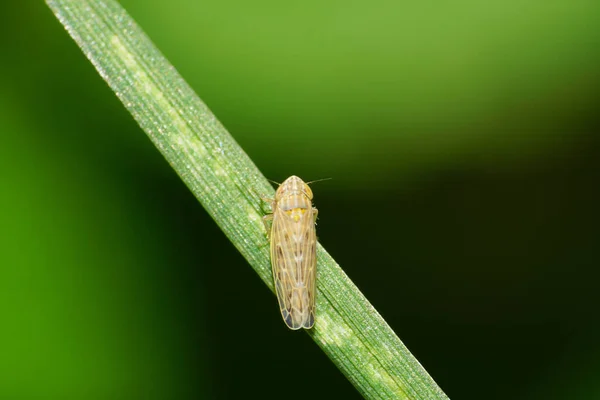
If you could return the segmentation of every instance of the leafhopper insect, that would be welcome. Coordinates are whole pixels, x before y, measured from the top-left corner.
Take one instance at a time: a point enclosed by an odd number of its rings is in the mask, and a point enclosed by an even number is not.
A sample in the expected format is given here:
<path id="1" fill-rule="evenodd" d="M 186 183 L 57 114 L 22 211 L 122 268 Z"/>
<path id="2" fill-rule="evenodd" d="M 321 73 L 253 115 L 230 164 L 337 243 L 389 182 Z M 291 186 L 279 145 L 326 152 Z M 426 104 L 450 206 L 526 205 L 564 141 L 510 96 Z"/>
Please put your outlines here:
<path id="1" fill-rule="evenodd" d="M 270 235 L 270 249 L 273 277 L 280 309 L 283 319 L 288 327 L 293 330 L 302 328 L 309 329 L 313 327 L 315 320 L 316 252 L 316 235 L 315 224 L 318 211 L 313 206 L 312 202 L 313 194 L 308 185 L 297 176 L 291 176 L 279 186 L 271 203 L 272 214 L 264 217 L 265 227 L 269 233 L 267 221 L 271 220 Z"/>

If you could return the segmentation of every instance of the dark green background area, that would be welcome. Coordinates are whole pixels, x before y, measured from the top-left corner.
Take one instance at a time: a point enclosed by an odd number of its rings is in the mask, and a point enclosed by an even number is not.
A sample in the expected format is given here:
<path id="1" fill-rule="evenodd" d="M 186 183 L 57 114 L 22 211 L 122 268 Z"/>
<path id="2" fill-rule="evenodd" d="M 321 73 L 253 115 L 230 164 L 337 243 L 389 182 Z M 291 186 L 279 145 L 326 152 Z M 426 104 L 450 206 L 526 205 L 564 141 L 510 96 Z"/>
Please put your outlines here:
<path id="1" fill-rule="evenodd" d="M 451 399 L 587 399 L 600 397 L 599 312 L 600 204 L 600 3 L 595 1 L 411 2 L 150 1 L 122 0 L 122 4 L 214 112 L 267 177 L 280 182 L 292 173 L 306 180 L 333 178 L 312 185 L 319 213 L 318 234 L 321 241 Z M 354 389 L 304 333 L 286 330 L 272 295 L 196 201 L 42 2 L 4 2 L 0 8 L 0 216 L 0 399 L 78 398 L 129 399 L 293 399 L 360 398 Z"/>

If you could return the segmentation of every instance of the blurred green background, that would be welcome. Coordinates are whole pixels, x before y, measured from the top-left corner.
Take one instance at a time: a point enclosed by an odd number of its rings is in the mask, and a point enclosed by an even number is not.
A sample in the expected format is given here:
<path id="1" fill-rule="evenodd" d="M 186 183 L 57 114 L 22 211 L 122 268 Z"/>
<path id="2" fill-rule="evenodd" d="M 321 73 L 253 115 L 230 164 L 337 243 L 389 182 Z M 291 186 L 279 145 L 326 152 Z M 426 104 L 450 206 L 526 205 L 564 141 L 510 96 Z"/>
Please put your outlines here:
<path id="1" fill-rule="evenodd" d="M 279 181 L 294 173 L 305 179 L 334 178 L 312 185 L 320 215 L 318 228 L 320 240 L 444 390 L 454 399 L 600 399 L 599 293 L 600 227 L 600 123 L 600 5 L 597 1 L 411 2 L 322 2 L 154 0 L 122 0 L 123 5 L 215 113 L 268 178 Z M 0 398 L 281 399 L 359 398 L 359 394 L 305 334 L 289 332 L 281 321 L 274 298 L 199 205 L 42 2 L 5 2 L 1 3 L 0 181 Z"/>

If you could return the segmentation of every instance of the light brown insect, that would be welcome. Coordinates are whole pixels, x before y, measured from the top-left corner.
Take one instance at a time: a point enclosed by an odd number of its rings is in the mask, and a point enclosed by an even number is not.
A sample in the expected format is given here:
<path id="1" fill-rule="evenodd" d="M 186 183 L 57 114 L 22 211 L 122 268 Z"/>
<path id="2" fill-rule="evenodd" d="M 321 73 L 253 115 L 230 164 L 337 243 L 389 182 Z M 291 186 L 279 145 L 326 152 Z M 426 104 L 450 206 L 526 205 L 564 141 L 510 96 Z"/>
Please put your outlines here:
<path id="1" fill-rule="evenodd" d="M 275 194 L 275 199 L 271 201 L 272 214 L 264 217 L 265 227 L 269 233 L 267 221 L 272 220 L 270 231 L 270 248 L 272 269 L 277 297 L 283 319 L 290 329 L 295 330 L 302 328 L 309 329 L 313 327 L 315 319 L 316 253 L 316 236 L 315 223 L 318 211 L 312 204 L 313 193 L 307 184 L 296 176 L 291 176 L 280 185 Z"/>

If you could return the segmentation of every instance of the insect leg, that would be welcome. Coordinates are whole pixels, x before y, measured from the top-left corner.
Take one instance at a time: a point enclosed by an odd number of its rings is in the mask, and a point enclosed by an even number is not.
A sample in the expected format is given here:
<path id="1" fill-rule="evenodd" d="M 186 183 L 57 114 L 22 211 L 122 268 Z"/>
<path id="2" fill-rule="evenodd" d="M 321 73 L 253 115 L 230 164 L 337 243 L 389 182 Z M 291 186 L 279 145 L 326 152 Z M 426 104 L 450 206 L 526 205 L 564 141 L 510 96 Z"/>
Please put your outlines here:
<path id="1" fill-rule="evenodd" d="M 271 228 L 273 218 L 273 214 L 270 214 L 263 216 L 262 220 L 267 234 L 267 236 L 270 240 Z"/>

